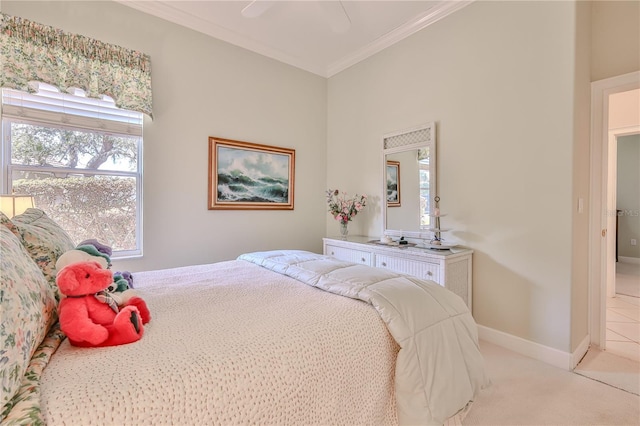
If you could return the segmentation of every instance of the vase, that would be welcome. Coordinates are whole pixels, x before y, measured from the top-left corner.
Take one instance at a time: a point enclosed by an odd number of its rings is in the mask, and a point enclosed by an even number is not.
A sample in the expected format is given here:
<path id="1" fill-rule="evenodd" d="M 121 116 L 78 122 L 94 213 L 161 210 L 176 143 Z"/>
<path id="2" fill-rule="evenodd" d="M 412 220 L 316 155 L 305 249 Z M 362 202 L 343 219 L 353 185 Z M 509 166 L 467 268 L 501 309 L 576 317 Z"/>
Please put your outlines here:
<path id="1" fill-rule="evenodd" d="M 348 235 L 348 221 L 346 222 L 342 222 L 341 220 L 340 225 L 340 233 L 343 240 L 346 240 Z"/>

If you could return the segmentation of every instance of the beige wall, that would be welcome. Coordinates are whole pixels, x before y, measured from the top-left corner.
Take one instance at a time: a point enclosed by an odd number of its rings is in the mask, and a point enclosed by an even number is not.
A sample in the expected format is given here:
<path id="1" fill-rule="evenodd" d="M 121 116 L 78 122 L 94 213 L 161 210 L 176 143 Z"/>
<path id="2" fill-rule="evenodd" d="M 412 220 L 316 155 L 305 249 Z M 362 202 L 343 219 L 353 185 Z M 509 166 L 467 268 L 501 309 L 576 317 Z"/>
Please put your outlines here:
<path id="1" fill-rule="evenodd" d="M 591 62 L 591 80 L 595 81 L 636 71 L 640 69 L 640 1 L 593 1 L 592 26 L 593 40 Z"/>
<path id="2" fill-rule="evenodd" d="M 381 172 L 372 165 L 379 164 L 379 135 L 435 119 L 438 123 L 438 188 L 444 210 L 449 212 L 446 226 L 455 229 L 454 235 L 474 248 L 474 315 L 480 324 L 565 351 L 574 351 L 588 335 L 589 161 L 590 81 L 639 70 L 638 2 L 479 2 L 329 80 L 328 180 L 343 181 L 353 189 L 375 194 Z M 347 140 L 361 141 L 350 150 L 368 163 L 360 176 L 345 178 L 351 158 L 343 152 Z M 379 210 L 369 209 L 358 224 L 363 234 L 379 235 L 382 229 Z M 582 199 L 583 213 L 577 210 Z"/>
<path id="3" fill-rule="evenodd" d="M 361 63 L 329 79 L 328 98 L 328 186 L 372 194 L 377 202 L 354 222 L 364 234 L 381 235 L 381 135 L 434 120 L 438 127 L 438 188 L 441 209 L 448 214 L 441 226 L 454 229 L 453 235 L 474 249 L 474 316 L 480 324 L 565 351 L 569 350 L 571 329 L 573 172 L 576 34 L 574 4 L 569 2 L 476 2 Z M 358 163 L 358 174 L 350 165 Z M 334 225 L 327 221 L 328 233 Z"/>
<path id="4" fill-rule="evenodd" d="M 623 129 L 630 127 L 636 127 L 640 126 L 640 89 L 636 89 L 612 94 L 609 99 L 609 116 L 608 118 L 609 130 Z"/>
<path id="5" fill-rule="evenodd" d="M 572 230 L 572 264 L 571 295 L 571 333 L 570 352 L 575 351 L 589 333 L 589 264 L 587 260 L 589 256 L 589 220 L 590 190 L 590 100 L 591 92 L 590 81 L 591 28 L 592 6 L 590 2 L 576 1 L 575 27 L 574 102 L 573 125 L 573 165 Z M 582 211 L 577 210 L 580 202 L 582 206 Z"/>
<path id="6" fill-rule="evenodd" d="M 321 251 L 321 239 L 324 234 L 325 205 L 324 200 L 325 183 L 326 83 L 325 79 L 148 15 L 114 2 L 14 2 L 4 0 L 1 11 L 109 42 L 142 51 L 151 56 L 154 99 L 154 121 L 145 120 L 144 142 L 144 258 L 114 262 L 114 268 L 136 271 L 232 259 L 242 252 L 263 249 L 294 248 Z M 216 136 L 296 149 L 295 211 L 207 211 L 208 136 Z"/>

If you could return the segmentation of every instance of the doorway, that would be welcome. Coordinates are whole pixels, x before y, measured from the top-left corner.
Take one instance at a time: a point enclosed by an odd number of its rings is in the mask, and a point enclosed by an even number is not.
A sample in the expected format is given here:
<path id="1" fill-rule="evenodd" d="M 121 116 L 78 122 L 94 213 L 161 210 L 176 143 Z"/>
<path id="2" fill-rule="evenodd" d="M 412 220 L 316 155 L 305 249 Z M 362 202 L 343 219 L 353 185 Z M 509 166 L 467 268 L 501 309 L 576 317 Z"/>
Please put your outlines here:
<path id="1" fill-rule="evenodd" d="M 613 124 L 609 123 L 612 106 L 611 99 L 613 95 L 640 89 L 640 71 L 592 83 L 592 111 L 591 162 L 590 251 L 590 272 L 589 276 L 590 296 L 589 316 L 590 320 L 590 336 L 591 344 L 597 346 L 602 350 L 606 349 L 606 340 L 607 296 L 615 295 L 615 275 L 616 221 L 618 212 L 616 206 L 616 142 L 618 137 L 639 132 L 640 126 L 638 119 L 640 112 L 630 111 L 632 118 L 626 125 Z"/>
<path id="2" fill-rule="evenodd" d="M 640 371 L 637 357 L 619 354 L 619 339 L 607 341 L 612 337 L 612 322 L 622 322 L 633 318 L 616 316 L 625 310 L 623 297 L 608 297 L 616 295 L 616 261 L 618 208 L 616 199 L 618 144 L 621 137 L 640 132 L 640 101 L 636 100 L 634 105 L 625 107 L 623 112 L 632 118 L 615 123 L 613 117 L 616 113 L 616 98 L 631 92 L 633 96 L 640 96 L 640 72 L 636 72 L 592 83 L 591 112 L 590 186 L 589 233 L 589 326 L 590 348 L 573 372 L 635 394 L 640 396 Z M 629 306 L 630 316 L 640 322 L 640 304 L 635 304 L 639 299 L 630 298 L 634 303 Z M 640 337 L 627 346 L 633 351 L 638 352 Z M 638 325 L 632 323 L 631 328 L 635 329 Z M 610 350 L 605 350 L 609 342 Z"/>

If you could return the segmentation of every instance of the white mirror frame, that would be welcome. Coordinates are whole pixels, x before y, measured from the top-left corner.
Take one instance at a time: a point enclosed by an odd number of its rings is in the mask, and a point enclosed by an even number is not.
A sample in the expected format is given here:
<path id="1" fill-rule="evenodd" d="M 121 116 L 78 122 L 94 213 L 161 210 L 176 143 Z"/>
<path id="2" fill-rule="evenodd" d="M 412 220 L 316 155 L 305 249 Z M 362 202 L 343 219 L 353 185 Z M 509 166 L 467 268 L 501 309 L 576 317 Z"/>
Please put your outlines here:
<path id="1" fill-rule="evenodd" d="M 401 237 L 417 239 L 430 240 L 433 236 L 433 232 L 426 229 L 418 231 L 412 230 L 387 229 L 387 198 L 386 194 L 387 182 L 386 175 L 387 159 L 387 155 L 390 154 L 428 147 L 430 159 L 429 177 L 430 181 L 430 202 L 437 195 L 436 174 L 437 176 L 436 137 L 436 126 L 435 122 L 431 122 L 416 127 L 386 134 L 382 138 L 382 198 L 383 202 L 382 207 L 382 234 L 394 237 Z M 389 141 L 404 136 L 406 136 L 398 146 L 390 146 Z M 413 142 L 412 134 L 419 135 L 423 133 L 424 137 L 417 138 L 418 142 Z"/>

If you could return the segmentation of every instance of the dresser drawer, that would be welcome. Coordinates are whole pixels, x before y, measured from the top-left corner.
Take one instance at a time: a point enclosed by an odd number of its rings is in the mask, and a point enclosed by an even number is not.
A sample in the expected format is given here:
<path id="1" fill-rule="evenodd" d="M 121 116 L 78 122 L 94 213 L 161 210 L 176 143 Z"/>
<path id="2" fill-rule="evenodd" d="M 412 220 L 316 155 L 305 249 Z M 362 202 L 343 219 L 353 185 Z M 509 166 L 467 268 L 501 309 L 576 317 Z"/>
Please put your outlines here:
<path id="1" fill-rule="evenodd" d="M 377 254 L 375 260 L 375 266 L 381 268 L 387 269 L 395 272 L 415 276 L 424 279 L 432 280 L 442 285 L 440 281 L 439 273 L 440 267 L 438 263 L 433 263 L 385 255 Z"/>
<path id="2" fill-rule="evenodd" d="M 372 266 L 372 253 L 368 252 L 351 249 L 329 245 L 325 245 L 325 254 L 334 257 L 340 260 Z"/>

